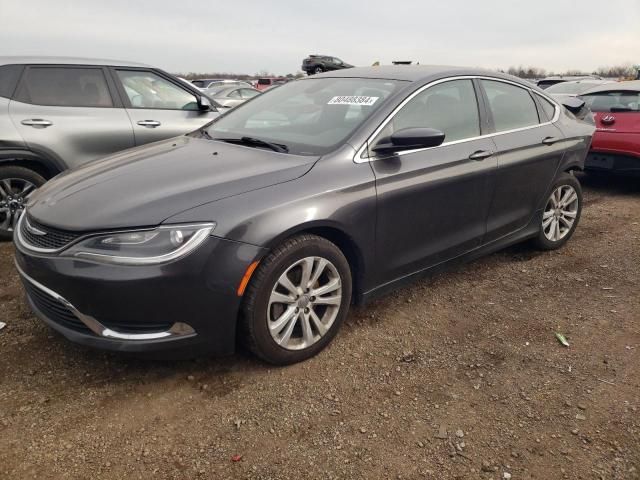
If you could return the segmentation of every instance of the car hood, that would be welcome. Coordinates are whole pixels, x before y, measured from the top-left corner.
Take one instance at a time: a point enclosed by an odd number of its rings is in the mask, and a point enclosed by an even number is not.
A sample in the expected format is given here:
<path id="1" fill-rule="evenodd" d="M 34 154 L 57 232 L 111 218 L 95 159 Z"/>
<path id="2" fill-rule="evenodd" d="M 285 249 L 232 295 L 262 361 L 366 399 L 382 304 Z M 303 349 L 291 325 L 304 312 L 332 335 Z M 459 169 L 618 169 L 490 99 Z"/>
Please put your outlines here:
<path id="1" fill-rule="evenodd" d="M 28 214 L 41 223 L 66 230 L 81 231 L 158 225 L 171 216 L 196 206 L 295 179 L 305 174 L 319 157 L 289 155 L 263 149 L 230 144 L 191 136 L 182 136 L 125 151 L 62 174 L 47 183 L 32 195 L 27 206 Z M 193 221 L 206 221 L 212 219 L 193 219 Z"/>

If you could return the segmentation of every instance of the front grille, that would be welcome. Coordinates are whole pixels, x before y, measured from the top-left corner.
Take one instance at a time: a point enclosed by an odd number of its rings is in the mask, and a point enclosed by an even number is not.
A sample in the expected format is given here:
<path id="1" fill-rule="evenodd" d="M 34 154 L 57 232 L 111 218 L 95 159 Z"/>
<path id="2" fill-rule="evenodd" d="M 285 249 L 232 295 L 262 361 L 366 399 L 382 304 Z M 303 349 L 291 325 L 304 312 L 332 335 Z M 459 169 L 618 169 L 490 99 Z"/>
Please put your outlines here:
<path id="1" fill-rule="evenodd" d="M 70 310 L 62 303 L 44 291 L 25 280 L 23 283 L 28 296 L 38 310 L 49 319 L 67 328 L 84 333 L 92 333 L 90 329 Z M 120 333 L 130 333 L 135 334 L 167 331 L 171 328 L 172 324 L 168 322 L 148 322 L 132 320 L 112 320 L 102 321 L 99 322 L 106 327 Z"/>
<path id="2" fill-rule="evenodd" d="M 67 328 L 86 333 L 90 332 L 89 328 L 76 317 L 66 306 L 56 299 L 33 285 L 27 281 L 23 282 L 28 296 L 38 310 L 49 319 Z"/>
<path id="3" fill-rule="evenodd" d="M 21 223 L 20 233 L 24 242 L 31 246 L 39 248 L 55 250 L 61 249 L 82 235 L 81 233 L 65 231 L 44 225 L 36 221 L 27 215 Z M 27 223 L 44 234 L 38 235 L 30 231 L 27 227 Z"/>

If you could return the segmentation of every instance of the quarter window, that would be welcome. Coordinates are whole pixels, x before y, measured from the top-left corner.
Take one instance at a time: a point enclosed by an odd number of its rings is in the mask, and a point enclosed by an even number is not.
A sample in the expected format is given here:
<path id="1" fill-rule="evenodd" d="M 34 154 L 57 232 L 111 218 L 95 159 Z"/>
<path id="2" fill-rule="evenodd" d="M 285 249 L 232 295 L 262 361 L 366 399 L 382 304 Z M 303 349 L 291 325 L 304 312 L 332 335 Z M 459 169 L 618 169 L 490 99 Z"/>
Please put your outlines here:
<path id="1" fill-rule="evenodd" d="M 29 67 L 25 73 L 15 96 L 17 101 L 39 105 L 73 107 L 113 107 L 113 102 L 109 92 L 103 70 L 98 68 Z"/>
<path id="2" fill-rule="evenodd" d="M 552 121 L 555 115 L 556 108 L 554 104 L 549 101 L 545 98 L 539 95 L 537 95 L 537 97 L 542 107 L 544 113 L 547 118 L 545 118 L 549 121 Z"/>
<path id="3" fill-rule="evenodd" d="M 507 83 L 497 81 L 485 80 L 481 80 L 489 101 L 489 105 L 493 118 L 496 131 L 499 132 L 536 125 L 540 122 L 535 104 L 532 97 L 527 90 Z"/>
<path id="4" fill-rule="evenodd" d="M 445 135 L 445 142 L 449 142 L 480 136 L 480 123 L 476 96 L 473 85 L 471 80 L 452 80 L 430 87 L 414 97 L 396 114 L 386 126 L 378 137 L 381 140 L 400 130 L 408 128 L 421 127 L 433 128 L 442 131 Z"/>
<path id="5" fill-rule="evenodd" d="M 153 109 L 178 110 L 198 110 L 198 105 L 196 96 L 171 82 L 152 72 L 146 71 L 118 70 L 117 74 L 123 85 L 132 107 L 136 108 Z"/>

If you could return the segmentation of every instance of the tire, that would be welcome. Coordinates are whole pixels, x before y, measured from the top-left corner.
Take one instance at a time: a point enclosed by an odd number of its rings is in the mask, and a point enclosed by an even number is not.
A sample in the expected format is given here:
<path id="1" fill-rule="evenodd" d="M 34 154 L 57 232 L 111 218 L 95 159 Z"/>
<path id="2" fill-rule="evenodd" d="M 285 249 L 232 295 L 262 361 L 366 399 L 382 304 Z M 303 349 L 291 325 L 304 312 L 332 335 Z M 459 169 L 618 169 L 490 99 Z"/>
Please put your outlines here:
<path id="1" fill-rule="evenodd" d="M 12 165 L 0 167 L 0 240 L 3 241 L 11 240 L 13 235 L 13 229 L 31 193 L 46 182 L 45 178 L 34 171 L 25 167 L 15 166 Z"/>
<path id="2" fill-rule="evenodd" d="M 318 66 L 313 69 L 314 74 L 319 74 L 324 72 L 324 71 L 323 67 L 319 66 Z"/>
<path id="3" fill-rule="evenodd" d="M 346 317 L 351 302 L 352 282 L 351 272 L 348 261 L 338 247 L 329 241 L 316 235 L 305 234 L 291 238 L 276 248 L 262 260 L 252 278 L 246 293 L 240 316 L 240 330 L 241 340 L 251 352 L 265 361 L 277 365 L 287 365 L 305 360 L 315 355 L 331 342 Z M 304 283 L 302 277 L 305 265 L 312 282 L 318 271 L 322 271 L 308 292 L 299 289 Z M 328 292 L 313 296 L 314 286 L 317 291 L 322 287 Z M 289 289 L 285 288 L 281 282 L 289 279 Z"/>
<path id="4" fill-rule="evenodd" d="M 563 246 L 572 236 L 579 222 L 582 208 L 582 191 L 580 183 L 572 174 L 564 173 L 554 182 L 542 213 L 539 219 L 540 230 L 533 243 L 540 250 L 554 250 Z"/>

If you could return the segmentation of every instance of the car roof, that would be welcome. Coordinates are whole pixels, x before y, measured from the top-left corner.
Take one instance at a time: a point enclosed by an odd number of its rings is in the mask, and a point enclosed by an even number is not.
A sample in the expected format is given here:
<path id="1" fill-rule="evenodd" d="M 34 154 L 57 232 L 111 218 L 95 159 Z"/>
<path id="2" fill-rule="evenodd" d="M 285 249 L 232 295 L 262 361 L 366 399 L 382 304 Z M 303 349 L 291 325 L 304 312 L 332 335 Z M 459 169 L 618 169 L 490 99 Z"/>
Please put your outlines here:
<path id="1" fill-rule="evenodd" d="M 530 88 L 535 86 L 522 79 L 509 75 L 493 71 L 482 69 L 463 67 L 432 65 L 383 65 L 385 66 L 356 67 L 328 72 L 317 74 L 310 77 L 306 77 L 300 80 L 306 80 L 318 78 L 366 78 L 375 79 L 398 80 L 412 82 L 422 82 L 450 76 L 486 76 L 518 82 Z"/>
<path id="2" fill-rule="evenodd" d="M 578 80 L 591 79 L 600 80 L 602 77 L 595 75 L 558 75 L 554 76 L 550 76 L 543 78 L 539 80 L 540 82 L 549 81 L 561 80 L 566 81 L 574 81 Z"/>
<path id="3" fill-rule="evenodd" d="M 615 82 L 599 85 L 588 90 L 582 93 L 582 95 L 593 93 L 609 91 L 636 91 L 640 92 L 640 80 L 635 80 L 632 81 Z"/>
<path id="4" fill-rule="evenodd" d="M 140 67 L 153 68 L 148 65 L 136 62 L 116 60 L 78 57 L 50 56 L 0 56 L 0 65 L 23 64 L 52 64 L 89 65 L 112 66 L 121 66 Z"/>

